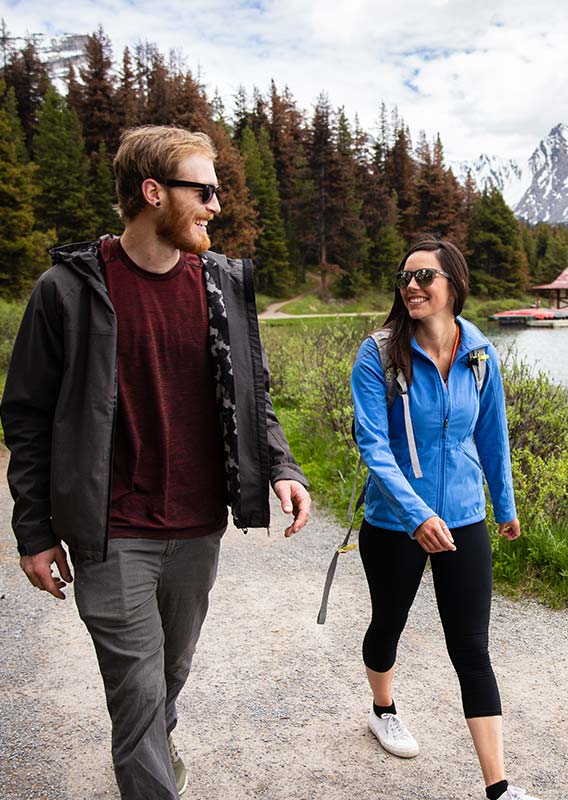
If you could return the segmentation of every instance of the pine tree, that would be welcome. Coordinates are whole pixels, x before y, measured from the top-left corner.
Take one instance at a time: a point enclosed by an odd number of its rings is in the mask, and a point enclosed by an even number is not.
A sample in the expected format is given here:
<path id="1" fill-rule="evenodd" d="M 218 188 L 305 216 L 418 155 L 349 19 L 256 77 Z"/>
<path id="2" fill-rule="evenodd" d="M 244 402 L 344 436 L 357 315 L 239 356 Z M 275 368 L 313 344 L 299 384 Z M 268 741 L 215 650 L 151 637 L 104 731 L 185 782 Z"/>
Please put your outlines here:
<path id="1" fill-rule="evenodd" d="M 33 143 L 37 167 L 37 177 L 40 193 L 35 200 L 36 215 L 40 229 L 46 231 L 56 228 L 59 243 L 89 239 L 94 235 L 95 225 L 92 208 L 89 201 L 89 165 L 79 120 L 75 111 L 68 107 L 63 97 L 53 87 L 46 95 L 44 106 L 39 118 L 37 131 Z"/>
<path id="2" fill-rule="evenodd" d="M 129 48 L 125 47 L 123 54 L 122 67 L 119 76 L 119 80 L 115 95 L 116 118 L 117 128 L 119 133 L 138 124 L 140 119 L 139 108 L 139 100 L 136 91 L 136 80 Z"/>
<path id="3" fill-rule="evenodd" d="M 174 124 L 175 119 L 178 108 L 175 97 L 175 78 L 173 79 L 162 55 L 155 45 L 149 47 L 147 54 L 149 68 L 146 77 L 146 87 L 145 108 L 143 118 L 144 124 L 165 125 Z"/>
<path id="4" fill-rule="evenodd" d="M 438 133 L 431 149 L 422 131 L 416 154 L 417 172 L 415 181 L 414 218 L 414 234 L 423 233 L 449 239 L 460 248 L 464 248 L 466 241 L 468 216 L 465 206 L 465 194 L 450 169 L 445 169 L 442 143 Z"/>
<path id="5" fill-rule="evenodd" d="M 398 117 L 398 111 L 393 111 L 395 128 L 394 143 L 387 153 L 385 160 L 385 171 L 388 193 L 396 192 L 399 214 L 399 227 L 401 234 L 409 240 L 414 234 L 415 196 L 415 182 L 416 166 L 411 153 L 411 146 L 410 135 L 407 128 L 401 123 Z"/>
<path id="6" fill-rule="evenodd" d="M 251 257 L 254 253 L 255 244 L 259 231 L 257 215 L 247 187 L 244 160 L 224 129 L 211 123 L 205 130 L 212 139 L 218 153 L 218 158 L 215 165 L 221 188 L 221 213 L 211 225 L 213 246 L 214 249 L 236 257 Z"/>
<path id="7" fill-rule="evenodd" d="M 243 131 L 249 124 L 249 108 L 248 97 L 244 86 L 240 85 L 234 98 L 233 123 L 233 137 L 236 142 L 240 143 Z"/>
<path id="8" fill-rule="evenodd" d="M 306 267 L 314 247 L 315 241 L 310 216 L 313 203 L 314 186 L 310 173 L 306 149 L 308 134 L 303 117 L 287 87 L 281 96 L 272 80 L 270 96 L 270 122 L 269 127 L 271 148 L 273 153 L 281 204 L 282 214 L 286 231 L 287 246 L 294 275 L 294 283 L 300 283 L 304 281 Z"/>
<path id="9" fill-rule="evenodd" d="M 539 277 L 539 282 L 546 283 L 552 282 L 564 270 L 568 267 L 568 237 L 566 229 L 559 227 L 552 228 L 545 255 L 540 264 Z"/>
<path id="10" fill-rule="evenodd" d="M 323 292 L 328 292 L 328 280 L 330 272 L 341 273 L 341 267 L 337 264 L 329 263 L 332 241 L 337 232 L 333 230 L 331 220 L 337 218 L 337 208 L 341 201 L 340 188 L 337 183 L 337 153 L 334 145 L 330 105 L 327 95 L 321 94 L 318 98 L 311 126 L 311 139 L 309 151 L 310 167 L 315 190 L 313 200 L 313 219 L 316 232 L 318 249 L 317 256 Z"/>
<path id="11" fill-rule="evenodd" d="M 343 272 L 339 284 L 339 293 L 344 297 L 353 297 L 366 286 L 365 268 L 367 261 L 368 242 L 364 224 L 361 218 L 363 198 L 359 189 L 360 183 L 361 165 L 358 161 L 353 136 L 344 110 L 340 109 L 336 116 L 334 137 L 337 157 L 333 189 L 335 197 L 330 209 L 330 225 L 334 233 L 330 243 L 334 261 L 338 262 Z M 360 159 L 364 155 L 359 153 Z"/>
<path id="12" fill-rule="evenodd" d="M 215 126 L 213 119 L 213 110 L 206 97 L 204 89 L 195 79 L 190 71 L 180 73 L 173 79 L 173 87 L 172 102 L 173 108 L 171 118 L 171 123 L 189 130 L 210 132 Z"/>
<path id="13" fill-rule="evenodd" d="M 48 266 L 47 249 L 54 243 L 54 231 L 42 233 L 34 229 L 33 199 L 37 190 L 35 177 L 36 167 L 21 155 L 25 150 L 24 135 L 19 119 L 15 112 L 16 101 L 13 89 L 7 94 L 5 84 L 0 78 L 0 213 L 2 220 L 0 231 L 0 291 L 3 296 L 17 297 L 27 292 L 43 269 Z"/>
<path id="14" fill-rule="evenodd" d="M 522 245 L 525 255 L 532 284 L 538 283 L 538 263 L 536 237 L 533 233 L 533 231 L 529 225 L 521 222 L 520 227 Z"/>
<path id="15" fill-rule="evenodd" d="M 227 117 L 225 105 L 221 96 L 217 88 L 216 88 L 211 102 L 211 106 L 213 117 L 213 121 L 224 129 L 227 134 L 231 135 L 232 129 Z"/>
<path id="16" fill-rule="evenodd" d="M 244 158 L 248 185 L 257 205 L 261 230 L 256 246 L 256 254 L 255 259 L 258 287 L 278 295 L 283 295 L 291 288 L 293 277 L 290 268 L 284 225 L 281 214 L 274 160 L 269 142 L 269 135 L 267 129 L 261 129 L 258 142 L 251 128 L 244 128 L 241 139 L 241 151 Z"/>
<path id="17" fill-rule="evenodd" d="M 79 115 L 82 108 L 82 88 L 77 79 L 74 65 L 70 63 L 66 78 L 67 93 L 66 97 L 67 105 Z"/>
<path id="18" fill-rule="evenodd" d="M 252 108 L 249 115 L 248 124 L 258 140 L 261 130 L 269 127 L 269 105 L 258 88 L 254 85 L 253 89 Z"/>
<path id="19" fill-rule="evenodd" d="M 372 278 L 374 286 L 383 291 L 390 291 L 394 289 L 396 270 L 406 250 L 406 243 L 399 233 L 396 223 L 383 225 L 378 231 L 373 242 Z"/>
<path id="20" fill-rule="evenodd" d="M 33 41 L 28 41 L 24 48 L 11 54 L 6 65 L 1 72 L 8 88 L 13 87 L 17 103 L 19 117 L 23 128 L 26 147 L 31 153 L 32 140 L 37 127 L 38 116 L 42 106 L 45 95 L 51 85 L 49 79 L 46 66 L 40 59 Z"/>
<path id="21" fill-rule="evenodd" d="M 113 65 L 111 43 L 101 26 L 97 31 L 88 37 L 85 49 L 86 63 L 79 71 L 82 84 L 80 104 L 76 109 L 83 128 L 87 153 L 97 152 L 101 142 L 105 142 L 108 152 L 116 152 L 119 135 L 117 113 L 117 107 L 115 101 L 115 80 L 112 70 Z"/>
<path id="22" fill-rule="evenodd" d="M 361 215 L 369 242 L 366 270 L 374 287 L 380 289 L 390 288 L 389 279 L 405 248 L 405 243 L 398 231 L 398 214 L 396 192 L 389 192 L 385 172 L 385 161 L 388 150 L 388 127 L 386 107 L 382 103 L 379 135 L 371 147 L 365 173 L 360 176 L 363 200 Z"/>
<path id="23" fill-rule="evenodd" d="M 116 201 L 112 168 L 105 144 L 101 142 L 97 153 L 91 155 L 91 177 L 89 194 L 95 226 L 95 236 L 111 233 L 120 233 L 122 225 L 118 215 L 114 210 L 113 206 Z"/>
<path id="24" fill-rule="evenodd" d="M 467 243 L 468 247 L 472 287 L 475 292 L 493 297 L 518 295 L 526 289 L 528 278 L 526 266 L 522 251 L 519 224 L 497 189 L 482 193 L 474 207 L 470 224 Z"/>

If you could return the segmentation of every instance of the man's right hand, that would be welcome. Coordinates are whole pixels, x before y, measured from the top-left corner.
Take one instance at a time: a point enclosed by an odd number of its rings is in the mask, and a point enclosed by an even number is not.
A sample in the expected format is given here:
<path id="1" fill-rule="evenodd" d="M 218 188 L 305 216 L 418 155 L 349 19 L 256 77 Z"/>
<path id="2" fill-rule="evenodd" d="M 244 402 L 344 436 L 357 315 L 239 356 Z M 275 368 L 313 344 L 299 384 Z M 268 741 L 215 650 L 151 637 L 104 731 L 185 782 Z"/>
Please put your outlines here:
<path id="1" fill-rule="evenodd" d="M 32 555 L 20 556 L 20 566 L 33 586 L 50 593 L 58 599 L 65 599 L 65 595 L 61 590 L 73 580 L 64 548 L 59 544 L 51 548 Z M 53 576 L 51 566 L 55 562 L 60 576 Z"/>

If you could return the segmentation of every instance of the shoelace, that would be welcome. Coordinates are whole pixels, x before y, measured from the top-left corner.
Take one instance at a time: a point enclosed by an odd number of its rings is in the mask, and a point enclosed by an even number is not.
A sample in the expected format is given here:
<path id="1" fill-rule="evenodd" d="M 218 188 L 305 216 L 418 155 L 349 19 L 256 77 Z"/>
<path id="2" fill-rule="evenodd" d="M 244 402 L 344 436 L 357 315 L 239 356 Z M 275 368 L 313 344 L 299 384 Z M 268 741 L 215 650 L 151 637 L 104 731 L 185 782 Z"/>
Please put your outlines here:
<path id="1" fill-rule="evenodd" d="M 174 742 L 170 736 L 168 739 L 168 745 L 170 757 L 173 763 L 179 759 L 179 755 Z"/>
<path id="2" fill-rule="evenodd" d="M 508 788 L 508 794 L 504 796 L 509 800 L 521 800 L 526 794 L 526 790 L 510 786 Z"/>
<path id="3" fill-rule="evenodd" d="M 390 737 L 391 735 L 393 739 L 398 739 L 408 736 L 406 729 L 397 716 L 388 713 L 381 716 L 387 719 L 387 730 Z"/>

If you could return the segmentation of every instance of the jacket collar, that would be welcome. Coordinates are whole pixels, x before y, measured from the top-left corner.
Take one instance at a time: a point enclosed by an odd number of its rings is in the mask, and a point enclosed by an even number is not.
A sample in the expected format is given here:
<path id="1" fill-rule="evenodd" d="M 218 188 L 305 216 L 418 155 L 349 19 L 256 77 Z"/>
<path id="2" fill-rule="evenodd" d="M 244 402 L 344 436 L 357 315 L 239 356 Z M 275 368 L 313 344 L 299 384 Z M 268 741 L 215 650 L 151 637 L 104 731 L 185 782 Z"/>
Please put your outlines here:
<path id="1" fill-rule="evenodd" d="M 456 321 L 460 327 L 461 331 L 461 337 L 457 355 L 459 357 L 478 349 L 486 348 L 490 345 L 489 341 L 474 324 L 460 316 L 456 316 Z M 420 353 L 424 354 L 424 352 L 414 337 L 412 338 L 412 348 Z"/>
<path id="2" fill-rule="evenodd" d="M 461 329 L 461 339 L 459 352 L 469 352 L 481 348 L 485 348 L 490 345 L 489 341 L 475 325 L 459 315 L 456 320 Z"/>

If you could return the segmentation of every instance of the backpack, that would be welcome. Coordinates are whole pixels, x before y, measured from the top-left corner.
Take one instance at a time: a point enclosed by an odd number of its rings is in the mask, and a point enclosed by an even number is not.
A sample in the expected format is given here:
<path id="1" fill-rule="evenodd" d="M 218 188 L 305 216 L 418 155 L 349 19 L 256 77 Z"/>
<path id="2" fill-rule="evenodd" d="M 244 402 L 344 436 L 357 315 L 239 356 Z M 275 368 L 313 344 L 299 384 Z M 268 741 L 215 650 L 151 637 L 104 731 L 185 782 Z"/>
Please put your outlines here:
<path id="1" fill-rule="evenodd" d="M 408 392 L 408 385 L 402 369 L 396 372 L 388 359 L 387 347 L 391 332 L 388 328 L 384 328 L 369 335 L 376 345 L 387 384 L 387 409 L 391 408 L 397 396 L 401 397 L 403 403 L 405 428 L 413 472 L 417 479 L 423 478 L 423 474 L 420 465 L 413 431 Z M 356 513 L 364 502 L 366 484 L 355 503 L 358 477 L 363 461 L 360 456 L 357 466 L 347 513 L 348 531 L 341 545 L 336 549 L 327 572 L 321 604 L 317 619 L 317 624 L 325 624 L 328 599 L 336 568 L 339 555 L 356 548 L 356 543 L 349 544 Z M 473 371 L 478 391 L 481 392 L 485 379 L 488 356 L 484 347 L 468 352 L 468 365 Z M 352 426 L 352 434 L 356 443 L 353 421 Z"/>

